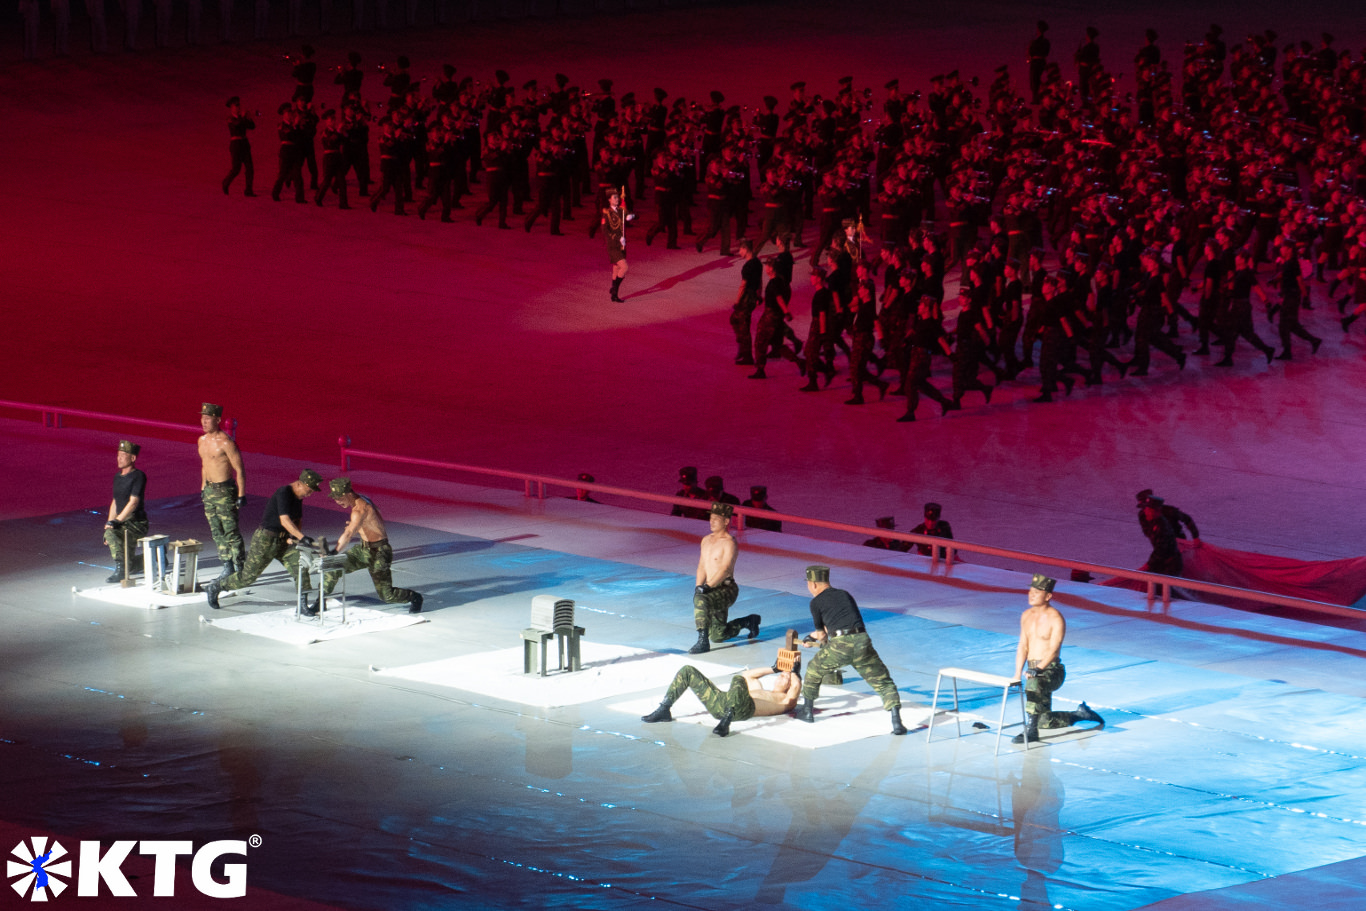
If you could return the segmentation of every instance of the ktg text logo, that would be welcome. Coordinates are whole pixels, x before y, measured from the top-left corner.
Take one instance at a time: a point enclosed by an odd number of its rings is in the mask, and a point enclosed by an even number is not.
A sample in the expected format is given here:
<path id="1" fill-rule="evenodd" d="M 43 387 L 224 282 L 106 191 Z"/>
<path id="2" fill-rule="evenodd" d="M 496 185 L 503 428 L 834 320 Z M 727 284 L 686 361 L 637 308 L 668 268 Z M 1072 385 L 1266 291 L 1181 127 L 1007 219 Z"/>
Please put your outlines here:
<path id="1" fill-rule="evenodd" d="M 175 897 L 177 857 L 191 856 L 191 880 L 194 888 L 203 895 L 215 898 L 240 898 L 246 895 L 247 868 L 245 863 L 222 863 L 222 880 L 214 878 L 213 868 L 216 861 L 226 856 L 246 857 L 248 846 L 258 847 L 262 840 L 255 834 L 248 840 L 222 840 L 206 843 L 197 850 L 191 841 L 115 841 L 106 848 L 99 841 L 81 841 L 75 868 L 75 893 L 77 897 L 96 897 L 101 895 L 101 883 L 109 896 L 120 897 L 138 896 L 120 868 L 136 846 L 139 853 L 155 858 L 152 897 Z M 6 875 L 16 893 L 35 902 L 44 902 L 61 895 L 70 886 L 73 873 L 73 858 L 61 844 L 44 836 L 34 836 L 15 845 L 7 862 Z"/>

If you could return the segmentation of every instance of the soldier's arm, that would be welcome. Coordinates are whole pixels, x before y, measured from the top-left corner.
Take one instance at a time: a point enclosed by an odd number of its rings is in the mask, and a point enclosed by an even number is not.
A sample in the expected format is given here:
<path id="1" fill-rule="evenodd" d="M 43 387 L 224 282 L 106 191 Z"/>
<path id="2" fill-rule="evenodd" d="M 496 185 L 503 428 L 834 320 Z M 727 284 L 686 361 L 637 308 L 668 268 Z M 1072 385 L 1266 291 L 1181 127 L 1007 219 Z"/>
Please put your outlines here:
<path id="1" fill-rule="evenodd" d="M 698 565 L 696 573 L 696 578 L 695 585 L 701 587 L 704 583 L 706 578 L 705 559 L 706 556 L 705 539 L 704 537 L 700 553 Z"/>
<path id="2" fill-rule="evenodd" d="M 279 518 L 281 525 L 286 531 L 296 542 L 306 537 L 302 531 L 287 514 L 281 514 Z"/>
<path id="3" fill-rule="evenodd" d="M 224 452 L 235 475 L 238 498 L 245 496 L 245 470 L 240 451 L 235 443 L 229 439 L 224 446 Z"/>
<path id="4" fill-rule="evenodd" d="M 351 511 L 348 523 L 336 543 L 335 552 L 340 553 L 347 545 L 351 539 L 359 530 L 364 520 L 364 513 L 362 501 L 358 501 Z"/>
<path id="5" fill-rule="evenodd" d="M 108 512 L 108 516 L 106 526 L 112 523 L 116 518 L 116 500 L 111 499 Z"/>
<path id="6" fill-rule="evenodd" d="M 742 672 L 741 676 L 748 681 L 752 682 L 760 679 L 773 673 L 772 667 L 750 669 Z"/>
<path id="7" fill-rule="evenodd" d="M 205 436 L 201 436 L 198 442 L 198 450 L 201 460 L 201 492 L 205 489 L 208 483 L 207 476 L 207 466 L 204 457 Z"/>
<path id="8" fill-rule="evenodd" d="M 1014 679 L 1019 680 L 1023 673 L 1028 653 L 1028 635 L 1025 616 L 1022 615 L 1020 624 L 1021 628 L 1017 649 L 1015 662 Z"/>

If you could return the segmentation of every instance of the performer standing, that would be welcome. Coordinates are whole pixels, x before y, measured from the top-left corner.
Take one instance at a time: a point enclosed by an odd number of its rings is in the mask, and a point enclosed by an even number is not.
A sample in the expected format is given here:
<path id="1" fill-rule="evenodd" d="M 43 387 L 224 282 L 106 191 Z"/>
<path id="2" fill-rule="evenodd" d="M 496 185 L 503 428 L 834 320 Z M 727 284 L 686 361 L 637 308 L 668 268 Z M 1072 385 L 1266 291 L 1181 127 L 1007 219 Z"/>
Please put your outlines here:
<path id="1" fill-rule="evenodd" d="M 730 504 L 713 502 L 710 509 L 710 533 L 701 539 L 699 562 L 696 575 L 696 586 L 693 601 L 695 623 L 699 637 L 689 651 L 692 655 L 710 651 L 710 641 L 721 642 L 735 637 L 743 629 L 749 629 L 748 639 L 754 639 L 759 635 L 760 615 L 753 614 L 728 622 L 728 611 L 738 598 L 738 588 L 733 575 L 738 553 L 736 541 L 728 529 L 734 510 Z"/>
<path id="2" fill-rule="evenodd" d="M 122 439 L 118 445 L 117 463 L 118 471 L 114 478 L 113 493 L 103 534 L 104 543 L 108 546 L 115 565 L 113 573 L 105 580 L 108 584 L 123 580 L 127 543 L 147 536 L 149 524 L 144 507 L 146 480 L 146 474 L 134 466 L 140 450 L 140 445 Z"/>
<path id="3" fill-rule="evenodd" d="M 1075 712 L 1054 712 L 1051 708 L 1051 695 L 1062 686 L 1066 674 L 1065 667 L 1060 660 L 1060 652 L 1066 632 L 1066 623 L 1059 611 L 1050 604 L 1056 581 L 1040 574 L 1034 574 L 1028 594 L 1028 608 L 1022 613 L 1014 673 L 1015 680 L 1025 673 L 1026 709 L 1026 730 L 1012 739 L 1013 743 L 1039 742 L 1039 728 L 1052 729 L 1072 726 L 1081 721 L 1095 721 L 1103 728 L 1104 720 L 1082 701 Z"/>
<path id="4" fill-rule="evenodd" d="M 245 472 L 240 452 L 233 439 L 219 428 L 223 410 L 222 405 L 203 403 L 201 410 L 201 427 L 204 432 L 198 442 L 198 452 L 201 459 L 201 497 L 213 540 L 223 567 L 219 580 L 244 566 L 244 543 L 238 527 L 238 511 L 245 502 Z"/>
<path id="5" fill-rule="evenodd" d="M 422 611 L 423 596 L 415 591 L 393 587 L 391 569 L 393 553 L 381 514 L 370 499 L 355 493 L 348 478 L 338 478 L 331 481 L 329 487 L 330 496 L 336 504 L 351 511 L 347 525 L 337 541 L 334 552 L 341 553 L 353 537 L 358 537 L 359 543 L 348 552 L 345 567 L 339 571 L 330 572 L 325 575 L 322 594 L 323 602 L 344 574 L 367 568 L 378 595 L 386 604 L 409 603 L 409 613 L 418 613 Z"/>
<path id="6" fill-rule="evenodd" d="M 247 132 L 255 128 L 254 120 L 242 111 L 239 96 L 233 96 L 226 101 L 229 110 L 228 127 L 230 139 L 229 146 L 231 170 L 221 183 L 224 194 L 228 194 L 231 184 L 239 172 L 245 170 L 245 196 L 253 196 L 254 168 L 250 143 Z"/>
<path id="7" fill-rule="evenodd" d="M 830 587 L 828 566 L 813 565 L 806 568 L 807 588 L 812 597 L 810 609 L 816 630 L 802 641 L 807 648 L 819 644 L 820 650 L 808 667 L 802 691 L 802 703 L 795 708 L 794 717 L 809 723 L 814 722 L 814 699 L 818 696 L 822 680 L 851 664 L 882 699 L 884 707 L 890 714 L 892 735 L 904 735 L 907 731 L 900 717 L 900 695 L 886 667 L 873 647 L 855 600 L 848 592 Z"/>
<path id="8" fill-rule="evenodd" d="M 601 223 L 603 227 L 612 275 L 611 295 L 610 299 L 614 302 L 623 302 L 619 295 L 619 289 L 629 267 L 626 257 L 626 246 L 625 229 L 627 223 L 635 218 L 634 214 L 627 212 L 623 205 L 621 191 L 614 187 L 607 194 L 608 206 L 603 210 Z"/>

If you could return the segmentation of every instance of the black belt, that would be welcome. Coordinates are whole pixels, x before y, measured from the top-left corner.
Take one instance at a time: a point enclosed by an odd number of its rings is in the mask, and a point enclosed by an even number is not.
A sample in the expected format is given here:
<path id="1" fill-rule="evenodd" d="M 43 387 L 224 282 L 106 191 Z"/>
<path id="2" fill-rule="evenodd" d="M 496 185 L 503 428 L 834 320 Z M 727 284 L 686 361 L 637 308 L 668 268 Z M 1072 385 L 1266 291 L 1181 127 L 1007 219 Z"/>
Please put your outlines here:
<path id="1" fill-rule="evenodd" d="M 837 638 L 843 636 L 861 633 L 865 633 L 866 630 L 863 624 L 857 624 L 854 626 L 846 629 L 842 629 L 831 631 L 828 634 L 830 638 Z"/>

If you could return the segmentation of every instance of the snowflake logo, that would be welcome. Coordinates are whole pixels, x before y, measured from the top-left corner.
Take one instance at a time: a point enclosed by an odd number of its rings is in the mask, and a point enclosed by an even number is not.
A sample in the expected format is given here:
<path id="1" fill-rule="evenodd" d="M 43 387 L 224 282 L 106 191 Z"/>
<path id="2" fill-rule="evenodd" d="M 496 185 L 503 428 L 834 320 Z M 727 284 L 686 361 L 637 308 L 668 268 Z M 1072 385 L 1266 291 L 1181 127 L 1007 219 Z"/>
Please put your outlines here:
<path id="1" fill-rule="evenodd" d="M 49 849 L 46 836 L 33 836 L 27 845 L 22 839 L 12 850 L 12 856 L 19 860 L 7 859 L 6 877 L 13 879 L 12 888 L 22 897 L 31 890 L 30 900 L 36 902 L 46 902 L 50 896 L 59 896 L 69 885 L 62 879 L 71 877 L 71 860 L 59 860 L 68 853 L 60 844 L 54 840 Z"/>

